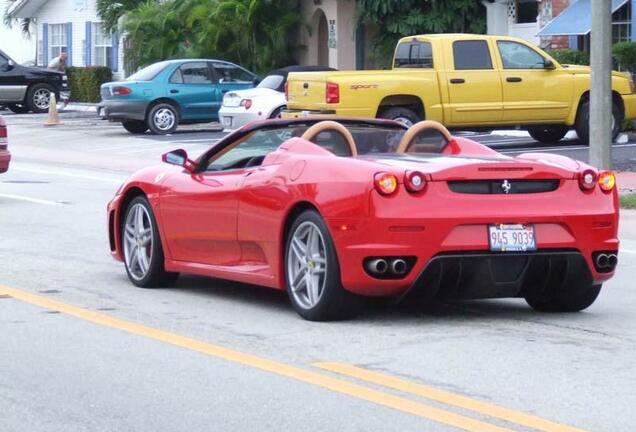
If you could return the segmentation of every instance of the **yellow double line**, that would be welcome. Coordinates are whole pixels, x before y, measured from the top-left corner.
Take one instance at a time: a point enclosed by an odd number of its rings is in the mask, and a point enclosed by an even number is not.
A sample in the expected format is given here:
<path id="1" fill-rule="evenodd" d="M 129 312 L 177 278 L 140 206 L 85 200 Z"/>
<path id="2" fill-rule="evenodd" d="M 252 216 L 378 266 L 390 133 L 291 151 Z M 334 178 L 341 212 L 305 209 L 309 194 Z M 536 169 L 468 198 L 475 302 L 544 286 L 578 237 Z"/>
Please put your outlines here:
<path id="1" fill-rule="evenodd" d="M 20 290 L 0 285 L 0 296 L 8 296 L 47 309 L 61 312 L 89 322 L 116 329 L 201 353 L 310 384 L 399 411 L 424 418 L 463 430 L 474 432 L 508 432 L 512 430 L 413 400 L 325 374 L 255 356 L 124 320 L 36 295 Z M 438 402 L 525 427 L 546 432 L 583 432 L 582 430 L 516 411 L 423 385 L 345 364 L 324 362 L 313 364 L 316 368 L 350 378 Z"/>

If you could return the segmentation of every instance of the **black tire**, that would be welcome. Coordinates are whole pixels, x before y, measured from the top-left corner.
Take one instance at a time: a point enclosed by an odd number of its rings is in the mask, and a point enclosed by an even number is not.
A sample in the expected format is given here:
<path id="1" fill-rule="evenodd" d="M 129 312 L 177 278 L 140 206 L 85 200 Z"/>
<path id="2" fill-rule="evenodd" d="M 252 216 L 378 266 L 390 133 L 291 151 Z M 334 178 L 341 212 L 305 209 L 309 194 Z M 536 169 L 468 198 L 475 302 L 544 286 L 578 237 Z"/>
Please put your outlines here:
<path id="1" fill-rule="evenodd" d="M 286 240 L 284 267 L 286 286 L 291 303 L 298 314 L 305 319 L 312 321 L 340 320 L 352 318 L 358 314 L 364 302 L 363 298 L 345 290 L 341 283 L 339 264 L 335 248 L 327 227 L 320 215 L 315 210 L 306 210 L 297 217 L 292 225 Z M 292 253 L 291 244 L 294 235 L 300 226 L 308 221 L 318 228 L 323 238 L 326 256 L 326 263 L 324 287 L 315 305 L 310 308 L 305 307 L 297 300 L 292 292 L 288 265 Z"/>
<path id="2" fill-rule="evenodd" d="M 578 135 L 582 143 L 589 144 L 589 125 L 590 107 L 589 100 L 585 100 L 580 104 L 576 119 L 575 128 Z M 624 116 L 619 106 L 615 103 L 612 104 L 612 114 L 614 121 L 614 126 L 612 132 L 612 141 L 615 141 L 622 129 L 622 125 L 624 118 Z"/>
<path id="3" fill-rule="evenodd" d="M 559 141 L 566 135 L 568 131 L 568 127 L 563 125 L 546 125 L 542 126 L 537 126 L 529 127 L 528 131 L 532 138 L 542 143 L 554 143 Z"/>
<path id="4" fill-rule="evenodd" d="M 178 126 L 179 120 L 179 116 L 177 108 L 173 105 L 168 103 L 160 103 L 153 106 L 149 111 L 146 119 L 146 123 L 153 134 L 160 135 L 170 134 L 175 132 Z M 171 122 L 162 123 L 161 120 L 165 116 L 169 116 L 172 118 Z"/>
<path id="5" fill-rule="evenodd" d="M 153 288 L 172 285 L 177 279 L 179 274 L 165 271 L 165 260 L 158 227 L 150 204 L 145 196 L 141 195 L 131 200 L 126 209 L 120 227 L 120 235 L 125 268 L 130 281 L 135 285 L 142 288 Z M 144 276 L 140 278 L 133 275 L 134 269 L 130 269 L 124 251 L 124 245 L 126 233 L 126 221 L 130 212 L 138 205 L 143 206 L 146 210 L 151 222 L 152 240 L 150 244 L 150 259 L 147 272 Z"/>
<path id="6" fill-rule="evenodd" d="M 280 118 L 282 111 L 286 108 L 285 106 L 281 106 L 274 110 L 269 117 L 271 119 L 276 119 Z"/>
<path id="7" fill-rule="evenodd" d="M 124 121 L 122 122 L 122 126 L 129 132 L 133 134 L 141 134 L 145 133 L 148 129 L 148 127 L 145 121 L 142 121 L 133 120 L 129 121 Z"/>
<path id="8" fill-rule="evenodd" d="M 35 84 L 28 89 L 26 99 L 26 105 L 31 112 L 38 113 L 46 113 L 49 109 L 50 95 L 54 93 L 54 88 L 47 84 Z M 48 91 L 48 102 L 45 95 Z"/>
<path id="9" fill-rule="evenodd" d="M 391 107 L 382 110 L 378 117 L 381 118 L 394 120 L 399 121 L 409 126 L 410 126 L 422 120 L 423 120 L 416 112 L 408 108 L 402 107 Z"/>
<path id="10" fill-rule="evenodd" d="M 595 285 L 590 283 L 588 284 L 581 284 L 580 286 L 572 285 L 563 290 L 553 291 L 548 295 L 536 296 L 527 296 L 526 301 L 534 310 L 545 312 L 577 312 L 585 309 L 592 305 L 598 296 L 601 290 L 602 284 Z"/>
<path id="11" fill-rule="evenodd" d="M 20 114 L 25 114 L 29 112 L 29 108 L 27 106 L 19 104 L 12 104 L 8 105 L 8 107 L 13 113 Z"/>

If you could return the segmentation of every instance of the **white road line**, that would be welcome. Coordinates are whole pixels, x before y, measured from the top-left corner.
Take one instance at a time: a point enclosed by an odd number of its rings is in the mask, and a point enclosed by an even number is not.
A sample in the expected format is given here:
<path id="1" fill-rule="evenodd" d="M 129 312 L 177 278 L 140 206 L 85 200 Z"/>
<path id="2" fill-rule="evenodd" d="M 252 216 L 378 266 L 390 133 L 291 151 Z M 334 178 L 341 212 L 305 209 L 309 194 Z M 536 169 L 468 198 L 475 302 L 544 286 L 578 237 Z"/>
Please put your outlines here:
<path id="1" fill-rule="evenodd" d="M 39 204 L 48 205 L 59 205 L 63 203 L 34 198 L 16 195 L 0 193 L 0 198 L 6 198 L 23 201 Z"/>
<path id="2" fill-rule="evenodd" d="M 632 250 L 628 249 L 619 248 L 619 254 L 621 253 L 636 254 L 636 250 Z"/>
<path id="3" fill-rule="evenodd" d="M 75 178 L 105 182 L 113 184 L 121 184 L 127 177 L 105 177 L 82 174 L 78 174 L 60 170 L 56 171 L 52 171 L 35 169 L 19 167 L 12 165 L 11 170 L 19 171 L 38 174 L 53 175 Z"/>

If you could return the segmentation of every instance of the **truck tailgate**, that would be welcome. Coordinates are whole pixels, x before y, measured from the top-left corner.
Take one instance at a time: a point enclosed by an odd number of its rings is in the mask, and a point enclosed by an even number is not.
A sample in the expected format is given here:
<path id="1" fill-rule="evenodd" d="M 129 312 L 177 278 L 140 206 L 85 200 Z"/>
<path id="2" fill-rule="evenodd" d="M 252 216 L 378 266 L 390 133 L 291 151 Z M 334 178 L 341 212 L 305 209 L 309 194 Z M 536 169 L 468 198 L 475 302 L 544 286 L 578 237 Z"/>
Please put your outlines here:
<path id="1" fill-rule="evenodd" d="M 314 109 L 318 106 L 326 105 L 326 101 L 325 96 L 326 90 L 327 74 L 314 72 L 306 73 L 298 73 L 294 72 L 289 74 L 288 81 L 288 107 L 311 107 Z"/>

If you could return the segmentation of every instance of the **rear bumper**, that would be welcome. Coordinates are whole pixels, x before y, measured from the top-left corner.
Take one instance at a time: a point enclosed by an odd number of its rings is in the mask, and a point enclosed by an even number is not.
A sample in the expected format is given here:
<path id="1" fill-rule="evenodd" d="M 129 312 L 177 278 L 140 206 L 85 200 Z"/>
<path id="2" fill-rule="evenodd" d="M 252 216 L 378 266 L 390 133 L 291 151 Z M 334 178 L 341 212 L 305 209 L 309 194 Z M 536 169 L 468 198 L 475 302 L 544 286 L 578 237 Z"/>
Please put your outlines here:
<path id="1" fill-rule="evenodd" d="M 532 256 L 539 255 L 560 261 L 564 251 L 577 257 L 568 259 L 583 263 L 594 283 L 602 283 L 612 277 L 614 272 L 596 272 L 593 260 L 594 253 L 601 251 L 617 251 L 619 246 L 617 235 L 618 221 L 617 195 L 606 195 L 599 191 L 597 195 L 579 197 L 573 196 L 574 192 L 582 194 L 573 180 L 572 190 L 564 185 L 562 195 L 558 193 L 508 196 L 497 206 L 489 202 L 492 198 L 481 196 L 447 196 L 434 190 L 443 186 L 429 184 L 430 189 L 421 197 L 416 199 L 401 191 L 392 198 L 384 198 L 372 192 L 370 199 L 370 217 L 327 219 L 337 249 L 343 286 L 349 291 L 363 295 L 381 296 L 402 295 L 412 288 L 423 284 L 425 290 L 438 291 L 437 283 L 446 286 L 456 284 L 463 298 L 514 297 L 520 293 L 529 275 L 545 275 L 546 262 Z M 501 223 L 521 223 L 534 225 L 538 252 L 490 253 L 488 225 Z M 399 279 L 380 279 L 369 275 L 363 264 L 371 257 L 404 257 L 412 260 L 413 264 L 405 276 Z M 456 275 L 459 267 L 467 268 L 478 279 L 492 279 L 478 285 L 473 279 L 463 279 L 459 282 L 420 280 L 439 265 L 456 269 L 447 274 Z M 483 255 L 487 260 L 477 260 L 464 266 L 442 261 L 440 257 L 453 256 L 461 263 L 476 255 Z M 510 265 L 526 268 L 523 274 L 520 269 L 513 282 L 506 280 L 506 264 L 510 260 Z M 504 262 L 501 280 L 494 270 Z M 509 287 L 500 291 L 502 282 Z"/>
<path id="2" fill-rule="evenodd" d="M 281 112 L 281 118 L 286 119 L 291 119 L 307 117 L 318 118 L 324 117 L 325 118 L 332 118 L 337 115 L 337 110 L 298 110 L 288 109 Z"/>
<path id="3" fill-rule="evenodd" d="M 145 120 L 147 110 L 149 103 L 148 101 L 130 100 L 115 101 L 107 100 L 101 102 L 97 107 L 99 116 L 113 121 L 132 120 Z"/>
<path id="4" fill-rule="evenodd" d="M 623 99 L 624 106 L 625 112 L 625 119 L 632 119 L 636 118 L 636 94 L 630 94 L 628 95 L 620 95 Z"/>
<path id="5" fill-rule="evenodd" d="M 11 154 L 8 150 L 4 149 L 0 149 L 0 173 L 3 173 L 8 171 L 9 166 L 11 158 Z"/>
<path id="6" fill-rule="evenodd" d="M 258 115 L 258 112 L 252 112 L 246 111 L 243 107 L 233 108 L 222 107 L 219 111 L 219 120 L 224 129 L 229 130 L 235 130 L 251 122 L 267 118 L 268 113 Z"/>

